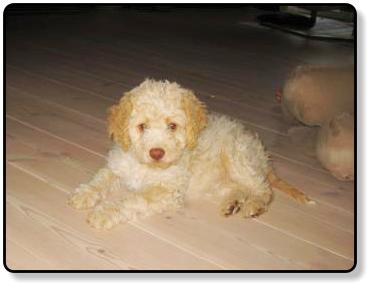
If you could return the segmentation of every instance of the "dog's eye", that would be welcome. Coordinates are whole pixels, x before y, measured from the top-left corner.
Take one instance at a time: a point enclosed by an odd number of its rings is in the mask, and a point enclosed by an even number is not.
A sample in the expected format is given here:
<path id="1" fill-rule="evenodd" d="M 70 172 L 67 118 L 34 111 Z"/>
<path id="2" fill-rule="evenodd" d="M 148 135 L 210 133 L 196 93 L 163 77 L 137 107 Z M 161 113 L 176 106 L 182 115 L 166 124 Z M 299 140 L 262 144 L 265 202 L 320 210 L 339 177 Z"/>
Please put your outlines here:
<path id="1" fill-rule="evenodd" d="M 137 126 L 140 132 L 143 132 L 147 127 L 145 123 L 142 123 Z"/>
<path id="2" fill-rule="evenodd" d="M 169 123 L 168 126 L 169 129 L 174 131 L 175 129 L 176 131 L 177 125 L 176 123 L 175 123 Z"/>

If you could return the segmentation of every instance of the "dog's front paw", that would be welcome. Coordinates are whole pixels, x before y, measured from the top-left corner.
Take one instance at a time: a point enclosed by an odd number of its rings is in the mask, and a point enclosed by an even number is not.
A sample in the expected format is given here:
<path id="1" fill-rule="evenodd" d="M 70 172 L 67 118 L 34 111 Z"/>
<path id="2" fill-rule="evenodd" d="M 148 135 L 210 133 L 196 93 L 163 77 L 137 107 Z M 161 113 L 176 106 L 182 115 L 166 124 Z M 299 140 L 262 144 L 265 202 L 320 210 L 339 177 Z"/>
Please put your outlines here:
<path id="1" fill-rule="evenodd" d="M 101 205 L 88 215 L 87 221 L 89 225 L 97 229 L 109 229 L 120 222 L 121 219 L 120 210 L 115 204 L 111 203 L 108 202 L 107 204 Z"/>
<path id="2" fill-rule="evenodd" d="M 81 185 L 70 197 L 68 201 L 68 204 L 72 207 L 76 209 L 80 209 L 82 210 L 94 207 L 99 200 L 100 200 L 100 196 L 99 192 L 98 192 L 89 186 L 87 185 Z"/>

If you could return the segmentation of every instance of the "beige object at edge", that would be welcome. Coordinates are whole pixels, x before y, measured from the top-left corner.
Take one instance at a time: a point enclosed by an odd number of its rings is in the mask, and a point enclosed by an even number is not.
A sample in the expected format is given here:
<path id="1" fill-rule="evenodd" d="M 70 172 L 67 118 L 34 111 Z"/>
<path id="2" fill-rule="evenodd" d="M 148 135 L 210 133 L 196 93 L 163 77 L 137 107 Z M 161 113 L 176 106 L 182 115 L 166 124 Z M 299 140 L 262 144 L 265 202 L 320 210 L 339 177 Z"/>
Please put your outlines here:
<path id="1" fill-rule="evenodd" d="M 352 67 L 332 67 L 310 66 L 298 66 L 291 74 L 283 87 L 282 108 L 286 117 L 293 116 L 299 121 L 306 125 L 312 126 L 321 125 L 339 113 L 344 112 L 353 113 L 354 107 L 354 72 Z"/>
<path id="2" fill-rule="evenodd" d="M 285 118 L 293 122 L 297 121 L 309 126 L 321 126 L 316 142 L 316 153 L 318 158 L 322 165 L 332 173 L 337 179 L 344 180 L 354 180 L 354 174 L 354 72 L 353 67 L 332 67 L 310 66 L 298 66 L 291 74 L 283 87 L 281 105 Z"/>
<path id="3" fill-rule="evenodd" d="M 352 115 L 347 113 L 341 113 L 333 118 L 320 129 L 317 140 L 316 151 L 318 158 L 324 167 L 331 171 L 332 174 L 337 178 L 341 180 L 354 180 L 354 119 Z"/>

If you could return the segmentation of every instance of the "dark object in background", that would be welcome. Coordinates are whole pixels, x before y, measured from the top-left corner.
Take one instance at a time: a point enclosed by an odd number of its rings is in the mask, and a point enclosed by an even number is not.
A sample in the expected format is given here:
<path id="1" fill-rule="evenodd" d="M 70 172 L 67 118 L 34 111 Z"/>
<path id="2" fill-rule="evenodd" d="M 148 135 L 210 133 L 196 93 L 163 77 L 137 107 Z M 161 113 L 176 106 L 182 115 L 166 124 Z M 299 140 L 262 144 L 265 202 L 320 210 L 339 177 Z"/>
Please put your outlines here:
<path id="1" fill-rule="evenodd" d="M 4 12 L 4 16 L 19 15 L 30 15 L 30 16 L 38 14 L 48 15 L 49 14 L 64 14 L 66 15 L 79 13 L 92 10 L 96 6 L 93 4 L 26 4 L 19 3 L 15 4 L 11 4 L 7 6 Z"/>
<path id="2" fill-rule="evenodd" d="M 266 26 L 302 36 L 307 37 L 328 40 L 354 40 L 354 10 L 352 6 L 348 5 L 306 5 L 304 6 L 282 6 L 276 7 L 277 12 L 269 14 L 263 14 L 257 17 L 260 24 Z"/>
<path id="3" fill-rule="evenodd" d="M 298 29 L 303 30 L 312 28 L 316 22 L 316 12 L 312 12 L 310 17 L 288 13 L 266 14 L 258 16 L 259 22 L 263 25 L 268 25 L 272 24 L 274 26 L 278 25 L 285 29 Z"/>

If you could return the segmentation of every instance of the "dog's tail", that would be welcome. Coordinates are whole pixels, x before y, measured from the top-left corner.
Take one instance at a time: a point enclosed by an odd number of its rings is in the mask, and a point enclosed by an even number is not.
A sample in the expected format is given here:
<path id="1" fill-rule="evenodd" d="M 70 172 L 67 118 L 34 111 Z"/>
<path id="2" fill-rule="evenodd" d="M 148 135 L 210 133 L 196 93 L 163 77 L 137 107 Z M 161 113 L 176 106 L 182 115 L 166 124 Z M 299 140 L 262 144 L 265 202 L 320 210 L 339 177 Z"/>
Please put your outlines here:
<path id="1" fill-rule="evenodd" d="M 315 201 L 311 200 L 307 195 L 277 176 L 273 170 L 271 170 L 268 175 L 268 179 L 271 186 L 285 193 L 290 196 L 290 197 L 303 204 L 315 204 Z"/>

